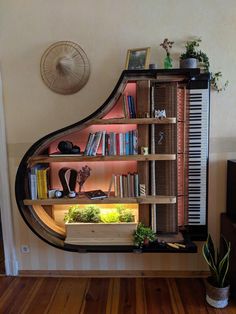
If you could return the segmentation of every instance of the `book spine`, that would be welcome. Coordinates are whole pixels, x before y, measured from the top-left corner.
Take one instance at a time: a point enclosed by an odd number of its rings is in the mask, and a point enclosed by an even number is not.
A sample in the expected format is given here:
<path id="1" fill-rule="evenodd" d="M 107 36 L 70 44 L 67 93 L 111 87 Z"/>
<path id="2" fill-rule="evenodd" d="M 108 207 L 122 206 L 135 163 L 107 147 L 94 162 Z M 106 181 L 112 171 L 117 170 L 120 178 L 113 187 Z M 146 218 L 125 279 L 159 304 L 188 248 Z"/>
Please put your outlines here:
<path id="1" fill-rule="evenodd" d="M 103 131 L 102 134 L 102 156 L 105 156 L 106 154 L 106 131 Z"/>
<path id="2" fill-rule="evenodd" d="M 127 175 L 127 196 L 130 197 L 131 197 L 131 177 L 129 176 L 131 176 L 129 172 Z"/>
<path id="3" fill-rule="evenodd" d="M 89 142 L 92 134 L 90 132 L 89 134 L 86 145 L 84 151 L 84 155 L 87 155 Z"/>
<path id="4" fill-rule="evenodd" d="M 92 146 L 90 154 L 92 156 L 96 156 L 101 140 L 102 135 L 102 131 L 97 131 L 99 132 L 96 132 L 93 144 L 93 148 Z"/>
<path id="5" fill-rule="evenodd" d="M 121 175 L 119 176 L 120 190 L 120 197 L 123 198 L 124 197 L 123 186 L 123 178 L 122 180 L 123 175 Z"/>
<path id="6" fill-rule="evenodd" d="M 132 131 L 129 131 L 129 154 L 132 155 L 133 155 L 133 135 Z"/>
<path id="7" fill-rule="evenodd" d="M 30 195 L 32 200 L 36 200 L 37 198 L 37 178 L 35 173 L 29 173 L 29 183 Z"/>
<path id="8" fill-rule="evenodd" d="M 131 102 L 131 98 L 130 97 L 132 96 L 128 95 L 127 98 L 128 107 L 129 113 L 129 118 L 133 118 L 132 107 L 130 106 L 132 106 Z"/>
<path id="9" fill-rule="evenodd" d="M 130 193 L 132 198 L 133 196 L 134 198 L 134 174 L 130 174 L 130 178 L 131 184 L 130 185 L 131 193 Z"/>
<path id="10" fill-rule="evenodd" d="M 136 118 L 136 108 L 134 98 L 133 96 L 130 96 L 131 107 L 132 113 L 132 117 L 135 118 Z"/>
<path id="11" fill-rule="evenodd" d="M 125 154 L 128 155 L 130 154 L 129 149 L 129 132 L 126 132 L 125 135 Z"/>
<path id="12" fill-rule="evenodd" d="M 88 147 L 87 152 L 86 156 L 87 155 L 88 156 L 92 155 L 91 154 L 92 149 L 95 136 L 95 133 L 92 133 L 90 138 L 89 139 Z"/>
<path id="13" fill-rule="evenodd" d="M 108 156 L 109 155 L 110 147 L 110 135 L 106 133 L 105 136 L 105 155 Z"/>
<path id="14" fill-rule="evenodd" d="M 114 175 L 114 191 L 115 197 L 118 197 L 118 188 L 117 179 L 117 175 Z"/>
<path id="15" fill-rule="evenodd" d="M 138 132 L 137 130 L 133 130 L 133 154 L 136 155 L 138 154 Z"/>
<path id="16" fill-rule="evenodd" d="M 124 116 L 125 118 L 129 118 L 128 106 L 127 101 L 127 97 L 124 93 L 122 96 L 122 100 L 123 110 Z"/>
<path id="17" fill-rule="evenodd" d="M 135 197 L 138 197 L 139 195 L 139 178 L 138 173 L 135 173 L 134 176 L 134 193 Z"/>
<path id="18" fill-rule="evenodd" d="M 123 144 L 123 133 L 119 133 L 119 151 L 120 155 L 124 155 Z"/>

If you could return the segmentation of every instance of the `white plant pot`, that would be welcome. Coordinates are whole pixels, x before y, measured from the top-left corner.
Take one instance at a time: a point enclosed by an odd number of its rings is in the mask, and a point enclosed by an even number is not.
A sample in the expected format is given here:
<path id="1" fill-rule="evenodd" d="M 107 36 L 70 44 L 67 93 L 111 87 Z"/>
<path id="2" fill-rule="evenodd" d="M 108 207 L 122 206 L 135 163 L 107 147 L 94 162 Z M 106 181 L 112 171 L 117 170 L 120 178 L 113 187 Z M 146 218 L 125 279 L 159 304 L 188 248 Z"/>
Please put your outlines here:
<path id="1" fill-rule="evenodd" d="M 180 68 L 197 68 L 197 59 L 195 58 L 190 58 L 186 59 L 180 60 Z"/>
<path id="2" fill-rule="evenodd" d="M 215 308 L 223 308 L 227 306 L 228 304 L 229 292 L 230 286 L 229 286 L 222 288 L 215 287 L 213 286 L 206 280 L 205 282 L 206 290 L 206 300 L 208 304 Z"/>

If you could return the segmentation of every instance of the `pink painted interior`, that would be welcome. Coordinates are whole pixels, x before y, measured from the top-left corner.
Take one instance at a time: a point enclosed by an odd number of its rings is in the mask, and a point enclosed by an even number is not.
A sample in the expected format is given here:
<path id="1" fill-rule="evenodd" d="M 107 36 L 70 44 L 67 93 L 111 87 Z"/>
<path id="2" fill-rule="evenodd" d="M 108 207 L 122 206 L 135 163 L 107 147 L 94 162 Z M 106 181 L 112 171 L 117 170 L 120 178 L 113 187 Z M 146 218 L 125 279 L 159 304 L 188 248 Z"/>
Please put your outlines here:
<path id="1" fill-rule="evenodd" d="M 107 191 L 113 174 L 126 174 L 129 172 L 133 173 L 137 171 L 137 162 L 134 161 L 130 162 L 124 161 L 102 162 L 74 162 L 69 164 L 67 163 L 60 163 L 56 162 L 50 164 L 51 170 L 51 187 L 55 189 L 62 189 L 58 175 L 58 171 L 63 167 L 70 167 L 79 171 L 84 165 L 88 165 L 91 169 L 91 176 L 87 180 L 84 186 L 84 190 L 100 189 Z M 94 133 L 98 131 L 102 131 L 120 133 L 124 133 L 136 129 L 136 125 L 114 125 L 92 125 L 72 134 L 65 136 L 50 144 L 49 151 L 51 153 L 57 152 L 58 143 L 63 140 L 67 140 L 80 147 L 83 153 L 88 139 L 89 133 Z M 103 117 L 104 119 L 113 118 L 123 118 L 124 116 L 123 110 L 122 97 L 119 97 L 114 107 Z M 136 83 L 128 83 L 124 91 L 124 94 L 133 96 L 136 102 Z M 101 154 L 101 143 L 98 150 L 98 154 Z M 114 191 L 114 186 L 111 190 Z"/>

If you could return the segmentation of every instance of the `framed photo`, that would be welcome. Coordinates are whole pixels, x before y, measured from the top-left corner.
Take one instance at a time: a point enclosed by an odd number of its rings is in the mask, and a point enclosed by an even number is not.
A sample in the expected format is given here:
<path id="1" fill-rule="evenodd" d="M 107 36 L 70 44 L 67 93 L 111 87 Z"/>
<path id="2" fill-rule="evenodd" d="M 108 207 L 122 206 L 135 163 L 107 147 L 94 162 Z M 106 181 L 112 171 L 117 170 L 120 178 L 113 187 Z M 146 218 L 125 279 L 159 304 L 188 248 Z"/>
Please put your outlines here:
<path id="1" fill-rule="evenodd" d="M 146 47 L 148 48 L 129 49 L 127 52 L 127 55 L 125 69 L 133 70 L 134 69 L 140 70 L 143 69 L 147 69 L 149 65 L 150 57 L 150 47 Z"/>

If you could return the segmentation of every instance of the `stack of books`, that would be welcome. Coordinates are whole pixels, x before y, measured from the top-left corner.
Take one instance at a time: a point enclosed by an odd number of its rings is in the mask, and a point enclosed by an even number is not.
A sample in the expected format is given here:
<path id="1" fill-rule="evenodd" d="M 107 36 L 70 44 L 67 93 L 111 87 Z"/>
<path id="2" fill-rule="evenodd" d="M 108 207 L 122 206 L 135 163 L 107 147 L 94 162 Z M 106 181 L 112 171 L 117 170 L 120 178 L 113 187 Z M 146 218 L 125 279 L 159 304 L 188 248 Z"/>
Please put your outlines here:
<path id="1" fill-rule="evenodd" d="M 32 200 L 40 199 L 44 199 L 48 198 L 48 191 L 50 187 L 49 173 L 49 169 L 50 168 L 38 165 L 33 167 L 32 167 L 29 173 L 29 185 L 30 195 Z"/>
<path id="2" fill-rule="evenodd" d="M 108 191 L 109 196 L 113 186 L 114 186 L 114 193 L 115 197 L 123 198 L 124 197 L 136 197 L 140 196 L 139 189 L 139 178 L 138 173 L 130 173 L 126 174 L 116 174 L 112 175 L 112 177 Z"/>
<path id="3" fill-rule="evenodd" d="M 138 136 L 136 128 L 135 130 L 131 130 L 124 133 L 119 133 L 111 132 L 107 133 L 106 131 L 99 131 L 95 133 L 90 133 L 87 142 L 84 153 L 85 156 L 96 156 L 100 146 L 101 148 L 101 152 L 102 156 L 130 155 L 138 154 Z"/>
<path id="4" fill-rule="evenodd" d="M 123 94 L 122 96 L 123 106 L 123 110 L 125 118 L 135 118 L 137 117 L 136 110 L 136 106 L 134 98 L 132 95 L 127 95 Z"/>

